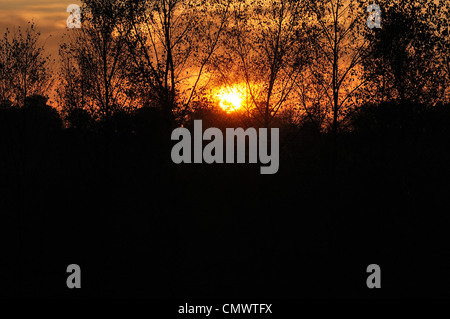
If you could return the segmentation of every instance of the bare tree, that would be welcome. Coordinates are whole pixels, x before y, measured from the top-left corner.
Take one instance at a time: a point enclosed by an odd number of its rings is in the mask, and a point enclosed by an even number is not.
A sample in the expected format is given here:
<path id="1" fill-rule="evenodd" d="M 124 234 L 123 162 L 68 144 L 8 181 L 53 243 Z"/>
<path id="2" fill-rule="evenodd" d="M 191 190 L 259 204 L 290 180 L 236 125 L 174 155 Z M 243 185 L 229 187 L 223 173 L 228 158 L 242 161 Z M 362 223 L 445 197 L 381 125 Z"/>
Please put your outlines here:
<path id="1" fill-rule="evenodd" d="M 303 31 L 303 19 L 302 4 L 297 1 L 284 0 L 280 1 L 244 1 L 235 3 L 233 24 L 228 30 L 223 53 L 220 60 L 215 62 L 216 70 L 222 77 L 222 81 L 230 85 L 237 81 L 245 82 L 247 100 L 244 106 L 251 117 L 256 119 L 261 126 L 269 127 L 280 110 L 290 103 L 291 94 L 306 62 L 304 55 L 305 35 Z"/>
<path id="2" fill-rule="evenodd" d="M 312 118 L 323 120 L 321 124 L 331 128 L 332 135 L 336 138 L 341 125 L 357 106 L 356 95 L 366 83 L 362 77 L 362 63 L 367 55 L 367 49 L 370 45 L 369 39 L 363 36 L 366 28 L 366 9 L 361 2 L 353 0 L 322 0 L 313 2 L 308 2 L 309 40 L 311 58 L 313 62 L 309 65 L 309 69 L 298 89 L 300 101 L 304 111 Z"/>
<path id="3" fill-rule="evenodd" d="M 76 51 L 71 50 L 66 42 L 60 46 L 59 54 L 60 58 L 60 70 L 59 72 L 60 84 L 57 89 L 59 100 L 58 102 L 63 112 L 67 115 L 74 110 L 86 110 L 86 111 L 95 109 L 95 105 L 91 97 L 92 82 L 90 77 L 89 66 L 87 59 Z M 70 39 L 68 35 L 66 39 Z"/>
<path id="4" fill-rule="evenodd" d="M 87 108 L 91 113 L 102 119 L 108 120 L 115 111 L 132 106 L 132 96 L 128 94 L 130 87 L 125 74 L 124 67 L 129 56 L 125 38 L 128 31 L 125 27 L 124 21 L 128 8 L 126 2 L 114 0 L 103 1 L 93 0 L 84 0 L 82 10 L 82 28 L 71 30 L 60 50 L 60 55 L 62 62 L 61 74 L 62 84 L 60 91 L 61 98 L 68 108 L 81 107 Z"/>
<path id="5" fill-rule="evenodd" d="M 18 106 L 22 106 L 26 105 L 26 100 L 29 95 L 43 95 L 47 93 L 52 83 L 49 67 L 50 56 L 45 56 L 43 46 L 39 44 L 40 33 L 38 32 L 34 23 L 29 22 L 25 30 L 20 27 L 12 31 L 8 29 L 0 41 L 0 49 L 2 53 L 0 56 L 0 99 L 10 101 Z"/>
<path id="6" fill-rule="evenodd" d="M 380 4 L 383 11 L 383 28 L 376 32 L 368 32 L 366 36 L 371 39 L 372 44 L 369 51 L 370 56 L 364 64 L 364 76 L 371 84 L 366 91 L 371 100 L 376 103 L 393 100 L 423 103 L 434 105 L 445 101 L 445 95 L 448 84 L 448 50 L 448 22 L 446 18 L 445 6 L 440 6 L 429 0 L 422 0 L 414 2 L 400 0 L 396 1 L 381 1 Z"/>
<path id="7" fill-rule="evenodd" d="M 128 64 L 131 81 L 138 87 L 144 105 L 153 103 L 161 107 L 168 127 L 172 126 L 176 120 L 183 121 L 184 115 L 188 112 L 192 102 L 198 95 L 200 88 L 208 82 L 208 63 L 217 50 L 219 41 L 228 21 L 231 0 L 216 0 L 212 1 L 200 0 L 191 1 L 183 0 L 150 0 L 146 1 L 134 1 L 131 6 L 133 13 L 129 16 L 128 23 L 130 30 L 127 38 L 129 51 L 132 52 Z"/>

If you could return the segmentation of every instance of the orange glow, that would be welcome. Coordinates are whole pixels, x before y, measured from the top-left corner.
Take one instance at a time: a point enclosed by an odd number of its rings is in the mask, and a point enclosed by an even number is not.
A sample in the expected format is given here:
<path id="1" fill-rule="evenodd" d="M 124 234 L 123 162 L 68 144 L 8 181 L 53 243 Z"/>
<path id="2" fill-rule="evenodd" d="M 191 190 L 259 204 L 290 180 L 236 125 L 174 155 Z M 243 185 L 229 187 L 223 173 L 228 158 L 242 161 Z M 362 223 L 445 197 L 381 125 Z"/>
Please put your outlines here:
<path id="1" fill-rule="evenodd" d="M 216 97 L 219 99 L 219 103 L 221 108 L 228 113 L 234 112 L 238 110 L 242 107 L 244 99 L 243 90 L 238 86 L 231 87 L 223 87 L 216 93 Z"/>

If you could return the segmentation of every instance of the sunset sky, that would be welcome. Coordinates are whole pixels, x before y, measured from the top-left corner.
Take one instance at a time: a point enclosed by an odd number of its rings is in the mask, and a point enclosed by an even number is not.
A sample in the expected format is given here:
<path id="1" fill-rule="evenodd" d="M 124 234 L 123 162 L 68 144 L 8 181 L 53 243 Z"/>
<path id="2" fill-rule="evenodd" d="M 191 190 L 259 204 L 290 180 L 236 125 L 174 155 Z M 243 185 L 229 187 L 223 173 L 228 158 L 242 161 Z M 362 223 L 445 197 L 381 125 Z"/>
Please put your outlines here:
<path id="1" fill-rule="evenodd" d="M 41 38 L 45 43 L 46 49 L 53 54 L 57 53 L 58 44 L 62 35 L 66 30 L 66 20 L 69 14 L 66 11 L 69 4 L 80 4 L 80 1 L 74 0 L 43 0 L 39 1 L 33 0 L 0 0 L 0 30 L 2 37 L 7 27 L 13 28 L 21 25 L 25 25 L 29 21 L 34 21 L 41 32 Z"/>

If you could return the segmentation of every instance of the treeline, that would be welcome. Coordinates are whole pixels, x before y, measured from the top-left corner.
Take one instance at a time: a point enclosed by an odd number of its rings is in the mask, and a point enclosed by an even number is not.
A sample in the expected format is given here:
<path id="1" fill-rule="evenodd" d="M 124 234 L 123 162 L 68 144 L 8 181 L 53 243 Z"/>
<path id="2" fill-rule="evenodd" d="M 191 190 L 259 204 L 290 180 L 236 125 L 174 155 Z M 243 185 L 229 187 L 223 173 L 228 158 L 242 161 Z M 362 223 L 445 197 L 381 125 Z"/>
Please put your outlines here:
<path id="1" fill-rule="evenodd" d="M 431 107 L 448 102 L 449 63 L 448 4 L 436 4 L 432 1 L 380 1 L 382 29 L 368 29 L 367 24 L 367 1 L 342 0 L 336 1 L 309 1 L 155 0 L 142 1 L 122 0 L 82 1 L 82 28 L 68 30 L 59 51 L 59 73 L 52 74 L 50 62 L 39 42 L 39 33 L 33 24 L 13 32 L 8 30 L 1 41 L 0 80 L 0 97 L 3 105 L 25 106 L 28 95 L 49 95 L 54 88 L 58 108 L 67 126 L 77 126 L 76 120 L 108 121 L 115 113 L 128 113 L 146 107 L 159 109 L 167 126 L 171 128 L 184 124 L 198 114 L 217 109 L 218 102 L 214 98 L 214 88 L 243 84 L 246 92 L 245 111 L 241 113 L 242 123 L 266 127 L 283 123 L 296 126 L 311 123 L 321 130 L 337 133 L 351 129 L 351 119 L 361 106 L 385 102 L 422 103 Z"/>

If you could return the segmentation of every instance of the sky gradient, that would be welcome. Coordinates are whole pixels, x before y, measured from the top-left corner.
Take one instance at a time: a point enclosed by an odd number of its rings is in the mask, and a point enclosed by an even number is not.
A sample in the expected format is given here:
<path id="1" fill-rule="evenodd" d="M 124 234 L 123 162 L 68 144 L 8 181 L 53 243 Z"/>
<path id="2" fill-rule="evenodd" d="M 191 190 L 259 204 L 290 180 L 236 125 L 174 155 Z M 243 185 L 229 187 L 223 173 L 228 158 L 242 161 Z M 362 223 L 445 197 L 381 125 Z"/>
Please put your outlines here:
<path id="1" fill-rule="evenodd" d="M 53 55 L 57 53 L 58 44 L 60 43 L 62 34 L 67 30 L 66 21 L 69 14 L 65 11 L 70 4 L 80 4 L 80 1 L 74 0 L 44 0 L 38 1 L 34 0 L 0 0 L 0 31 L 2 37 L 8 26 L 11 29 L 20 26 L 26 26 L 28 21 L 34 21 L 38 29 L 41 33 L 41 40 L 45 45 L 46 51 Z"/>

